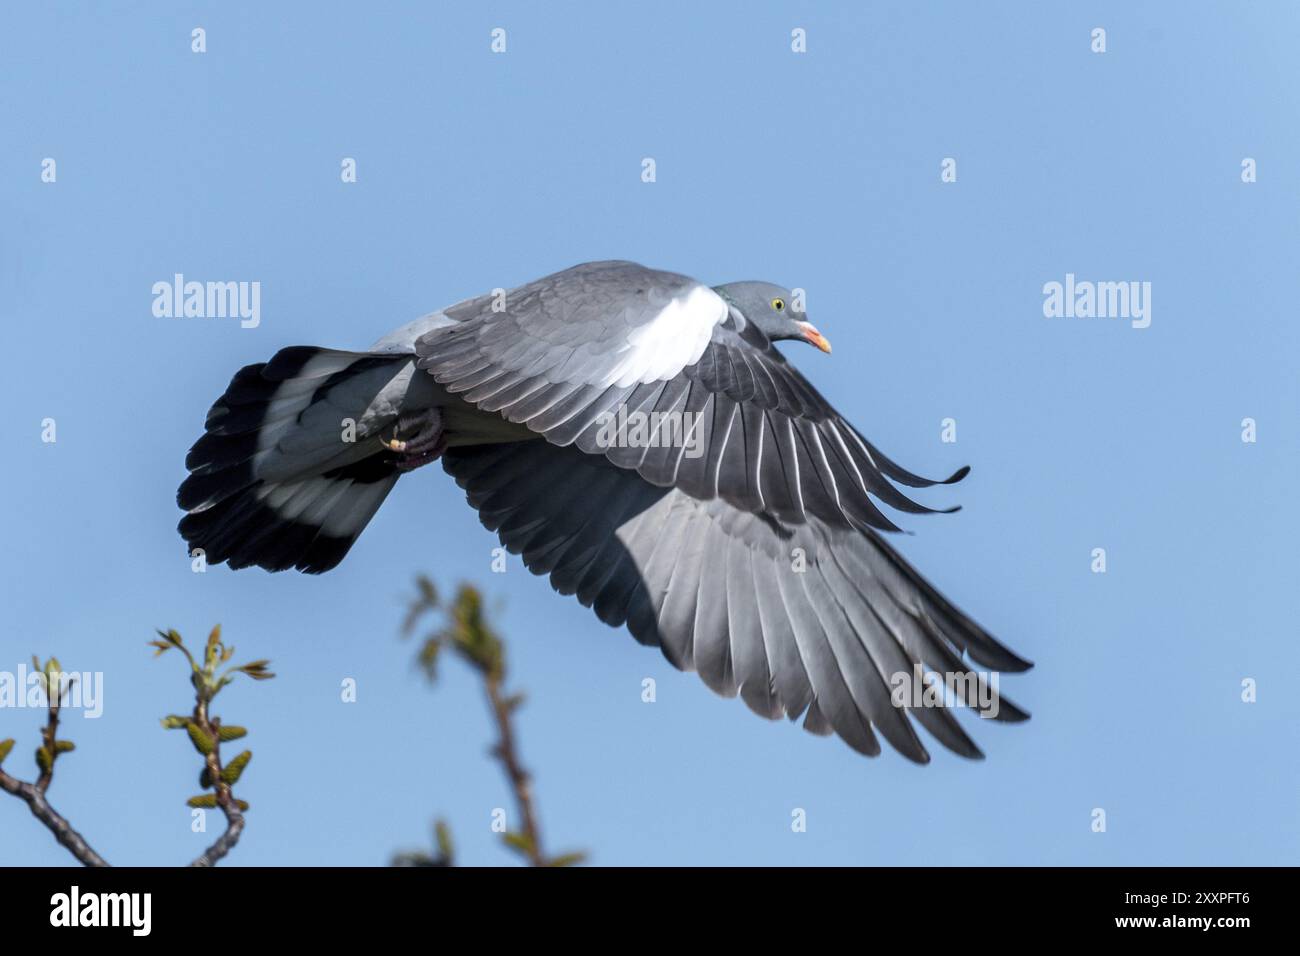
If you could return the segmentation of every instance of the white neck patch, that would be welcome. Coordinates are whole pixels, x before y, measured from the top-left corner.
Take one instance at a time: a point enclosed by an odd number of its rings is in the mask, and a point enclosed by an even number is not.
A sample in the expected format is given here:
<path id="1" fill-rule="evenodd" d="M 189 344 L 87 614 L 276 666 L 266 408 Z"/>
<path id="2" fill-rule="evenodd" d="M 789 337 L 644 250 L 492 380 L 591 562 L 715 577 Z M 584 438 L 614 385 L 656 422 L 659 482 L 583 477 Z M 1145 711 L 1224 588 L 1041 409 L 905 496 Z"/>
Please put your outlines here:
<path id="1" fill-rule="evenodd" d="M 665 307 L 649 321 L 634 327 L 628 335 L 627 344 L 613 354 L 614 364 L 598 379 L 587 384 L 626 387 L 674 378 L 685 367 L 698 362 L 709 342 L 715 327 L 725 321 L 730 311 L 726 302 L 710 288 L 700 285 L 693 288 L 682 297 L 671 299 Z"/>

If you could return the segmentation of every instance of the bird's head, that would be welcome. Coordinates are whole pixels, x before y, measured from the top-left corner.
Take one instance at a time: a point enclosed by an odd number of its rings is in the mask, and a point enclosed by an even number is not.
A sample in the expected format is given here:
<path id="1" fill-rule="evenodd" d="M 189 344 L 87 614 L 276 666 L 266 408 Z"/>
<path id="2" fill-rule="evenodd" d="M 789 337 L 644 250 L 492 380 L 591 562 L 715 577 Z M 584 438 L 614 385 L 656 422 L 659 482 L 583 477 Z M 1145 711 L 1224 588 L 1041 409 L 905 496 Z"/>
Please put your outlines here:
<path id="1" fill-rule="evenodd" d="M 799 297 L 786 288 L 769 283 L 757 281 L 743 281 L 715 287 L 715 291 L 740 312 L 746 320 L 754 324 L 771 340 L 803 340 L 828 353 L 832 351 L 830 343 L 808 320 Z"/>

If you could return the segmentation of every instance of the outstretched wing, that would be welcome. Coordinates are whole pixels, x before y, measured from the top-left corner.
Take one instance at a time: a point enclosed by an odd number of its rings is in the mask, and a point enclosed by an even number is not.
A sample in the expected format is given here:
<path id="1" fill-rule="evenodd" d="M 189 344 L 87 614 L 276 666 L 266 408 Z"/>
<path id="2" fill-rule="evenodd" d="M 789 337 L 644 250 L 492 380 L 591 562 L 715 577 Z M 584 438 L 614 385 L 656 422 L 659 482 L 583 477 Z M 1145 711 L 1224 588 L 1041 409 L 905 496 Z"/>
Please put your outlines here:
<path id="1" fill-rule="evenodd" d="M 526 426 L 546 440 L 451 448 L 442 459 L 486 525 L 561 593 L 574 594 L 608 624 L 624 625 L 682 669 L 695 669 L 717 693 L 740 696 L 761 715 L 799 717 L 813 733 L 836 733 L 862 753 L 879 753 L 878 732 L 913 761 L 928 760 L 907 713 L 957 754 L 981 755 L 946 707 L 946 698 L 890 700 L 899 680 L 915 673 L 948 675 L 960 700 L 987 700 L 990 689 L 974 666 L 1020 671 L 1030 666 L 945 600 L 874 529 L 895 529 L 871 498 L 905 511 L 926 511 L 890 484 L 934 485 L 884 457 L 831 407 L 759 330 L 715 293 L 691 279 L 623 262 L 585 264 L 514 290 L 500 298 L 482 297 L 447 311 L 456 322 L 423 335 L 416 343 L 418 365 L 466 403 Z M 633 439 L 608 425 L 621 416 L 651 423 Z M 998 719 L 1024 720 L 1024 711 L 1000 699 Z"/>
<path id="2" fill-rule="evenodd" d="M 909 686 L 915 670 L 954 676 L 957 697 L 971 706 L 994 699 L 975 666 L 1021 671 L 1029 666 L 948 602 L 874 532 L 835 527 L 815 517 L 797 526 L 741 509 L 720 498 L 702 500 L 675 488 L 658 487 L 596 455 L 536 441 L 450 448 L 442 460 L 488 528 L 535 573 L 547 575 L 558 592 L 575 595 L 609 625 L 627 625 L 640 642 L 659 646 L 674 667 L 697 671 L 708 686 L 724 696 L 740 695 L 754 712 L 770 718 L 804 716 L 804 727 L 817 734 L 836 733 L 860 753 L 879 754 L 878 732 L 912 761 L 925 762 L 930 758 L 906 715 L 910 714 L 947 748 L 970 758 L 982 755 L 943 701 L 925 707 L 909 695 L 903 707 L 890 700 L 896 686 Z M 993 716 L 1004 721 L 1022 720 L 1028 715 L 1002 697 Z"/>
<path id="3" fill-rule="evenodd" d="M 636 472 L 653 485 L 678 488 L 699 499 L 720 498 L 745 511 L 766 513 L 782 521 L 802 523 L 812 516 L 839 528 L 898 530 L 870 498 L 911 513 L 931 511 L 903 495 L 888 479 L 919 488 L 937 483 L 908 472 L 884 456 L 843 419 L 763 335 L 712 290 L 691 279 L 625 262 L 586 263 L 503 294 L 471 300 L 447 312 L 456 322 L 423 335 L 414 346 L 421 366 L 450 392 L 480 409 L 524 425 L 558 446 L 572 445 Z M 630 441 L 610 426 L 627 421 L 649 423 L 637 441 Z M 945 481 L 960 480 L 965 468 Z"/>

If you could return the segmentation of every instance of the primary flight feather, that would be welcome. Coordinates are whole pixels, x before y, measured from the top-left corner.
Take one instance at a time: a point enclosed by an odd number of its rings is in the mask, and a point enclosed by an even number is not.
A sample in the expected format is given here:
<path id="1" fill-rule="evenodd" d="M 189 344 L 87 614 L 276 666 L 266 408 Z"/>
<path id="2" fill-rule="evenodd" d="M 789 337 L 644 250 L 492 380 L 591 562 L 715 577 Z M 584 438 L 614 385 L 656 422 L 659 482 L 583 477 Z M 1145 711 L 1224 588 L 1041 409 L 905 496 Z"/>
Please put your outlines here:
<path id="1" fill-rule="evenodd" d="M 946 600 L 884 540 L 880 532 L 898 530 L 875 502 L 906 512 L 929 512 L 894 487 L 934 485 L 889 460 L 833 409 L 771 343 L 794 338 L 831 351 L 789 290 L 768 283 L 740 282 L 711 288 L 685 276 L 615 260 L 583 264 L 502 293 L 467 300 L 397 329 L 363 353 L 295 346 L 239 371 L 207 416 L 206 430 L 186 458 L 189 475 L 180 487 L 181 535 L 211 563 L 319 573 L 338 565 L 401 475 L 437 459 L 457 482 L 484 523 L 528 568 L 644 643 L 658 646 L 670 662 L 767 717 L 801 717 L 811 733 L 838 735 L 862 754 L 879 754 L 878 734 L 912 761 L 929 761 L 909 715 L 948 748 L 970 758 L 982 754 L 951 713 L 952 704 L 988 701 L 984 669 L 1021 672 L 1030 666 Z M 924 701 L 896 691 L 916 671 L 958 676 L 951 693 Z M 1028 715 L 1003 697 L 994 711 L 998 720 L 1021 721 Z"/>

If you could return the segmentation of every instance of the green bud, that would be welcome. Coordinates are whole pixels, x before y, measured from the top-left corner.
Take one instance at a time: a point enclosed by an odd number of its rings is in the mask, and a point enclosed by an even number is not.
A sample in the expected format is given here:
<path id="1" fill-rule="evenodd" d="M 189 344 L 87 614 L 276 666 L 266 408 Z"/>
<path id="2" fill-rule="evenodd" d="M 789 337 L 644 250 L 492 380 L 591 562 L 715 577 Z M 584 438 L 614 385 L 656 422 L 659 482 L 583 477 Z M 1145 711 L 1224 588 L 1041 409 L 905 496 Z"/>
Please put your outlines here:
<path id="1" fill-rule="evenodd" d="M 221 780 L 229 785 L 237 782 L 252 756 L 251 751 L 245 750 L 230 761 L 223 769 L 221 773 Z"/>
<path id="2" fill-rule="evenodd" d="M 511 831 L 503 834 L 502 839 L 508 845 L 522 853 L 531 854 L 533 850 L 533 841 L 527 833 L 520 831 Z"/>
<path id="3" fill-rule="evenodd" d="M 0 763 L 1 765 L 15 745 L 15 739 L 9 738 L 4 740 L 0 741 Z"/>
<path id="4" fill-rule="evenodd" d="M 204 661 L 206 667 L 210 669 L 215 666 L 220 654 L 220 649 L 219 645 L 220 637 L 220 625 L 216 625 L 210 633 L 205 649 Z"/>
<path id="5" fill-rule="evenodd" d="M 215 794 L 205 794 L 192 797 L 187 800 L 187 805 L 192 808 L 209 809 L 216 808 L 217 804 Z"/>
<path id="6" fill-rule="evenodd" d="M 238 739 L 246 736 L 247 732 L 246 728 L 239 726 L 232 725 L 228 726 L 220 726 L 218 733 L 220 742 L 226 742 Z"/>
<path id="7" fill-rule="evenodd" d="M 55 748 L 57 753 L 65 753 L 75 750 L 75 745 L 73 742 L 66 740 L 57 740 L 55 743 Z"/>
<path id="8" fill-rule="evenodd" d="M 169 715 L 161 720 L 162 726 L 166 729 L 179 729 L 187 727 L 191 720 L 189 717 L 178 715 Z"/>
<path id="9" fill-rule="evenodd" d="M 36 751 L 35 757 L 39 768 L 42 772 L 49 772 L 52 767 L 53 759 L 49 750 L 45 746 L 41 746 Z"/>
<path id="10" fill-rule="evenodd" d="M 435 838 L 438 851 L 440 856 L 449 861 L 454 857 L 454 846 L 449 826 L 442 820 L 438 820 L 435 825 Z"/>
<path id="11" fill-rule="evenodd" d="M 197 724 L 191 721 L 186 726 L 187 731 L 197 751 L 202 755 L 206 756 L 212 753 L 215 744 L 211 737 L 204 732 Z"/>
<path id="12" fill-rule="evenodd" d="M 235 802 L 238 808 L 242 812 L 246 812 L 249 808 L 249 803 L 243 800 L 237 799 L 236 798 Z"/>

